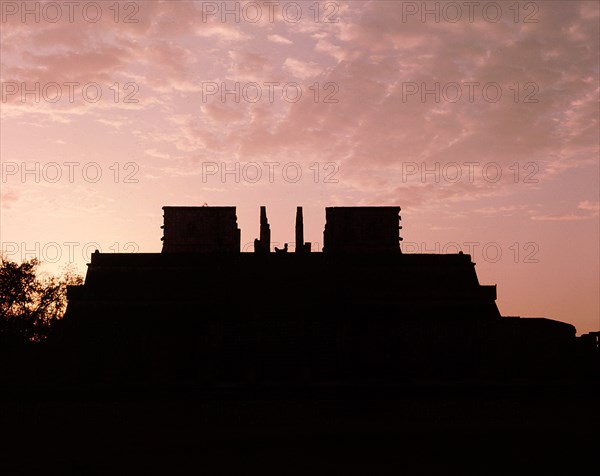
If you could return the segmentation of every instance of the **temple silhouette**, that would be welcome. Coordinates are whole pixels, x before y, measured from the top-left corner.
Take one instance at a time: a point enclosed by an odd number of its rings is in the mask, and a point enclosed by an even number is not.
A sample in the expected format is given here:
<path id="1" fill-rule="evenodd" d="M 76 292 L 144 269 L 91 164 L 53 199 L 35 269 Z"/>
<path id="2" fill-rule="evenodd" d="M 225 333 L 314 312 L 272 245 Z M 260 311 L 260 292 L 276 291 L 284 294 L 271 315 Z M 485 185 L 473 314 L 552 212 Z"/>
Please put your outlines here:
<path id="1" fill-rule="evenodd" d="M 400 244 L 400 207 L 327 207 L 322 251 L 313 250 L 304 239 L 302 207 L 296 209 L 295 243 L 272 250 L 266 206 L 260 208 L 260 234 L 254 241 L 254 252 L 240 252 L 240 236 L 235 207 L 165 207 L 162 252 L 133 254 L 93 253 L 83 285 L 69 288 L 67 312 L 53 341 L 72 380 L 111 382 L 193 382 L 205 385 L 281 382 L 296 383 L 399 382 L 423 379 L 465 379 L 568 378 L 598 370 L 599 333 L 578 337 L 573 325 L 546 318 L 523 318 L 501 315 L 496 304 L 496 285 L 481 285 L 469 254 L 402 254 Z"/>
<path id="2" fill-rule="evenodd" d="M 2 474 L 266 474 L 394 474 L 584 474 L 597 463 L 600 381 L 599 332 L 577 337 L 573 325 L 549 319 L 502 316 L 496 304 L 496 286 L 479 283 L 472 257 L 466 254 L 402 254 L 399 207 L 327 207 L 322 250 L 316 243 L 304 242 L 303 208 L 297 207 L 294 241 L 274 248 L 266 207 L 259 208 L 260 231 L 252 252 L 242 252 L 235 207 L 198 207 L 164 207 L 162 253 L 92 253 L 84 285 L 69 287 L 67 312 L 47 340 L 20 353 L 3 348 L 0 387 L 3 434 L 8 436 L 0 447 Z"/>

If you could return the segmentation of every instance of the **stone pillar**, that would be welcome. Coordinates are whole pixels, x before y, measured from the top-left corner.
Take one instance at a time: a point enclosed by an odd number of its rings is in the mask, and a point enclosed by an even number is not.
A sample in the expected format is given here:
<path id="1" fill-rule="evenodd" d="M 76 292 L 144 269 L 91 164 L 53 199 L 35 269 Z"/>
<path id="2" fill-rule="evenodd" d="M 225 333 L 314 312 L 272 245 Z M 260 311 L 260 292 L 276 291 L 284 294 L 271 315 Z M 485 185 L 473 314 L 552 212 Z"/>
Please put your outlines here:
<path id="1" fill-rule="evenodd" d="M 270 253 L 270 225 L 269 225 L 266 213 L 266 207 L 261 205 L 260 210 L 260 239 L 255 239 L 254 244 L 255 252 L 264 253 Z"/>
<path id="2" fill-rule="evenodd" d="M 303 224 L 303 214 L 302 207 L 297 207 L 296 219 L 295 232 L 295 253 L 301 253 L 305 251 L 304 241 Z"/>

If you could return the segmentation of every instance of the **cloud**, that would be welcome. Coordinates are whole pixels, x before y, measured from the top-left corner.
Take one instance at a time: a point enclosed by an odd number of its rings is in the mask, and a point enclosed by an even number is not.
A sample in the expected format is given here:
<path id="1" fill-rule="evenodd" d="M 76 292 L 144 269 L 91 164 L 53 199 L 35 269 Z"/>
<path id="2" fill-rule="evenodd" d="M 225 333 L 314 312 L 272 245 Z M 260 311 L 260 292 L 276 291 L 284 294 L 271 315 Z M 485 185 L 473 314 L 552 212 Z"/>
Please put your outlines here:
<path id="1" fill-rule="evenodd" d="M 12 24 L 3 29 L 3 80 L 99 82 L 105 88 L 101 103 L 22 104 L 16 96 L 3 105 L 2 115 L 30 123 L 76 124 L 90 114 L 95 121 L 122 131 L 133 124 L 140 124 L 138 139 L 147 141 L 147 148 L 168 156 L 180 154 L 211 159 L 269 160 L 276 156 L 303 162 L 337 163 L 345 186 L 355 193 L 381 200 L 420 203 L 502 195 L 515 183 L 511 167 L 516 163 L 522 178 L 529 172 L 528 163 L 537 168 L 538 187 L 546 187 L 571 169 L 596 166 L 598 153 L 598 4 L 553 2 L 539 7 L 539 23 L 514 22 L 509 16 L 496 23 L 481 21 L 440 22 L 403 19 L 402 2 L 345 2 L 340 7 L 338 23 L 304 21 L 294 24 L 262 25 L 203 19 L 200 6 L 186 2 L 143 2 L 140 6 L 140 24 L 103 23 L 101 28 L 87 24 L 27 25 Z M 234 82 L 289 82 L 290 78 L 302 80 L 303 98 L 296 104 L 278 99 L 271 103 L 265 90 L 261 103 L 223 101 L 218 93 L 209 104 L 201 101 L 202 83 L 209 80 L 232 89 Z M 432 167 L 465 162 L 480 163 L 474 183 L 440 184 L 402 182 L 403 164 L 416 163 Z M 129 80 L 139 85 L 137 104 L 114 103 L 110 86 L 118 80 L 124 98 L 123 84 Z M 484 164 L 499 164 L 504 174 L 496 184 L 480 173 Z M 460 99 L 451 101 L 446 97 L 457 90 L 448 84 L 460 85 Z M 497 102 L 488 97 L 500 87 L 502 94 Z M 308 88 L 319 77 L 319 94 Z M 472 92 L 466 84 L 470 81 L 479 84 Z M 293 57 L 286 46 L 294 43 Z M 407 96 L 407 87 L 419 89 Z"/>
<path id="2" fill-rule="evenodd" d="M 98 118 L 97 121 L 102 124 L 110 126 L 118 129 L 122 127 L 123 125 L 127 124 L 127 121 L 123 120 L 111 119 Z"/>
<path id="3" fill-rule="evenodd" d="M 597 216 L 600 211 L 600 202 L 596 201 L 596 202 L 589 201 L 585 200 L 587 201 L 583 201 L 578 204 L 578 208 L 582 210 L 588 211 Z"/>
<path id="4" fill-rule="evenodd" d="M 578 215 L 572 214 L 566 214 L 564 215 L 550 215 L 532 216 L 531 219 L 535 221 L 577 221 L 586 220 L 590 218 L 589 216 Z"/>
<path id="5" fill-rule="evenodd" d="M 197 27 L 194 32 L 196 36 L 200 37 L 215 38 L 227 42 L 238 42 L 248 40 L 248 36 L 232 25 L 215 21 L 215 22 L 203 24 Z"/>
<path id="6" fill-rule="evenodd" d="M 230 60 L 229 62 L 227 74 L 228 79 L 240 81 L 253 81 L 261 84 L 265 81 L 272 81 L 274 68 L 269 58 L 264 55 L 243 50 L 229 50 L 228 55 Z"/>
<path id="7" fill-rule="evenodd" d="M 155 158 L 168 160 L 171 159 L 171 155 L 167 153 L 163 153 L 158 151 L 155 149 L 146 149 L 144 152 L 145 155 Z"/>
<path id="8" fill-rule="evenodd" d="M 339 62 L 357 57 L 359 55 L 355 52 L 354 52 L 349 48 L 340 46 L 333 43 L 326 39 L 318 39 L 315 50 L 327 54 L 334 58 Z"/>
<path id="9" fill-rule="evenodd" d="M 301 79 L 307 79 L 313 77 L 318 76 L 323 70 L 322 66 L 314 62 L 305 62 L 292 58 L 287 58 L 284 63 L 283 67 L 290 72 L 295 76 Z"/>
<path id="10" fill-rule="evenodd" d="M 294 43 L 290 40 L 284 37 L 277 34 L 272 34 L 267 36 L 267 39 L 272 42 L 280 44 L 284 44 L 289 45 Z"/>
<path id="11" fill-rule="evenodd" d="M 15 202 L 19 199 L 19 195 L 15 190 L 9 189 L 7 191 L 6 187 L 2 187 L 4 188 L 0 193 L 0 201 L 2 209 L 10 209 Z"/>
<path id="12" fill-rule="evenodd" d="M 586 200 L 581 202 L 577 206 L 578 212 L 562 214 L 534 215 L 530 218 L 535 221 L 579 221 L 597 218 L 600 214 L 600 203 Z"/>

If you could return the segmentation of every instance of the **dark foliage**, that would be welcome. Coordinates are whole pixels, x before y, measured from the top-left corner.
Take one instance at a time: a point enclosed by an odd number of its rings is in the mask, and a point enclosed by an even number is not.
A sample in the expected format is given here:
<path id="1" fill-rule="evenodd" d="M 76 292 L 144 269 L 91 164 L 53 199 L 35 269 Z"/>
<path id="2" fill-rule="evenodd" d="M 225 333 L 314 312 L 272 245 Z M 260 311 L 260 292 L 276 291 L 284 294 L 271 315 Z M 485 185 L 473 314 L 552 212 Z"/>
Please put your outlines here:
<path id="1" fill-rule="evenodd" d="M 83 283 L 83 278 L 75 273 L 72 269 L 68 268 L 59 276 L 50 275 L 39 271 L 40 263 L 36 258 L 18 264 L 3 257 L 0 260 L 0 340 L 11 342 L 39 342 L 45 339 L 52 325 L 63 316 L 66 308 L 66 291 L 68 285 L 79 284 Z"/>

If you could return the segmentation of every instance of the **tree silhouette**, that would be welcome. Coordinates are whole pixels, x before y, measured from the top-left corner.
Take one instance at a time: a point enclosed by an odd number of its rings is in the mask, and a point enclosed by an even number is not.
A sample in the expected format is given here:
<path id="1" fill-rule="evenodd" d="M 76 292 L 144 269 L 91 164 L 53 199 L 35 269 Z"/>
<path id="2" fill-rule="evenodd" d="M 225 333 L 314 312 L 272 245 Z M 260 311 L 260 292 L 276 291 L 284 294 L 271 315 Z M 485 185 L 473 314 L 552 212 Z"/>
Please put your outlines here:
<path id="1" fill-rule="evenodd" d="M 39 342 L 45 339 L 53 323 L 60 319 L 64 314 L 67 302 L 66 297 L 67 285 L 82 284 L 83 278 L 67 267 L 64 272 L 59 276 L 50 275 L 39 271 L 40 262 L 34 258 L 19 264 L 0 256 L 0 340 L 7 342 Z"/>

